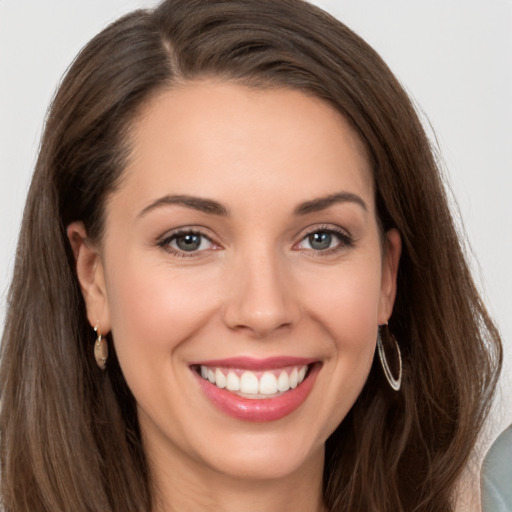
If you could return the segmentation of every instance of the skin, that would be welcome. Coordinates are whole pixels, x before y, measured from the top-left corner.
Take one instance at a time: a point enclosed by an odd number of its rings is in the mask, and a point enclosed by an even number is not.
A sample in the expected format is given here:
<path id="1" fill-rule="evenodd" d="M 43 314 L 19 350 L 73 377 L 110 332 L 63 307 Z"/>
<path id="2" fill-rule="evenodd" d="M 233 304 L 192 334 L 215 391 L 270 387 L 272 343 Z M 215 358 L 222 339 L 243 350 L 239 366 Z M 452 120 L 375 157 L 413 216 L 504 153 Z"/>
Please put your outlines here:
<path id="1" fill-rule="evenodd" d="M 158 510 L 200 511 L 205 510 L 240 511 L 322 510 L 321 488 L 325 441 L 350 409 L 366 381 L 374 355 L 378 325 L 385 323 L 391 314 L 396 290 L 396 276 L 401 247 L 398 232 L 379 233 L 371 172 L 362 143 L 342 117 L 327 104 L 300 92 L 282 89 L 259 90 L 228 82 L 202 80 L 154 97 L 133 125 L 133 151 L 120 188 L 108 199 L 105 236 L 98 244 L 84 243 L 86 234 L 81 222 L 68 227 L 91 326 L 99 325 L 102 333 L 111 332 L 124 376 L 137 401 L 143 440 L 153 472 Z M 267 357 L 284 355 L 313 358 L 322 366 L 310 395 L 296 411 L 277 421 L 254 423 L 233 418 L 215 408 L 202 392 L 189 363 L 238 356 Z M 228 214 L 208 213 L 187 205 L 162 201 L 162 197 L 176 195 L 213 200 L 222 205 Z M 199 250 L 184 253 L 171 235 L 178 228 L 203 234 Z M 297 214 L 298 205 L 342 193 L 338 200 Z M 331 236 L 327 250 L 311 243 L 310 232 Z"/>

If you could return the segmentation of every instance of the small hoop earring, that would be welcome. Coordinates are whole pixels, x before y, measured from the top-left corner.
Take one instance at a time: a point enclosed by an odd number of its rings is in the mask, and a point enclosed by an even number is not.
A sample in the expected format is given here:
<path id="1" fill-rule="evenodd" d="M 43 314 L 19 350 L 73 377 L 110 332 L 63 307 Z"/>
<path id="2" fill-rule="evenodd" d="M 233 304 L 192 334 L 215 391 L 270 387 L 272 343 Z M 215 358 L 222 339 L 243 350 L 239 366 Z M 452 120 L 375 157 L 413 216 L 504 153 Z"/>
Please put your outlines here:
<path id="1" fill-rule="evenodd" d="M 99 332 L 98 325 L 93 329 L 97 335 L 97 338 L 94 345 L 94 355 L 96 362 L 98 366 L 101 370 L 106 370 L 106 364 L 108 357 L 108 343 Z"/>
<path id="2" fill-rule="evenodd" d="M 402 363 L 401 352 L 397 340 L 389 330 L 387 323 L 381 327 L 385 327 L 387 332 L 387 336 L 393 340 L 397 352 L 399 372 L 397 378 L 394 377 L 387 361 L 381 335 L 381 329 L 379 328 L 377 339 L 377 344 L 378 354 L 384 374 L 391 388 L 396 391 L 400 391 L 402 380 Z"/>

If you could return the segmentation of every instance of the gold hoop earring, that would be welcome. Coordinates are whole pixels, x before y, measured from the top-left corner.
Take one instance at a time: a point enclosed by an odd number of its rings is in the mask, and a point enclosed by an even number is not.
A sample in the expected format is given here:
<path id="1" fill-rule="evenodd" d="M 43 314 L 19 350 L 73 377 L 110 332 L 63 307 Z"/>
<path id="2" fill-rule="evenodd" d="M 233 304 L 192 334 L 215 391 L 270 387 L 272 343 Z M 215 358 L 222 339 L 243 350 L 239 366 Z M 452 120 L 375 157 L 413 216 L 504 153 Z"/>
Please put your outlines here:
<path id="1" fill-rule="evenodd" d="M 94 355 L 96 362 L 98 366 L 101 370 L 106 370 L 106 364 L 108 357 L 108 344 L 99 331 L 98 325 L 93 329 L 97 335 L 97 338 L 94 345 Z"/>
<path id="2" fill-rule="evenodd" d="M 402 380 L 402 363 L 401 352 L 397 340 L 389 330 L 387 323 L 383 326 L 379 326 L 379 329 L 377 339 L 377 344 L 378 354 L 384 374 L 391 388 L 396 391 L 400 391 Z M 387 337 L 393 341 L 396 348 L 398 363 L 398 377 L 395 378 L 390 368 L 385 353 L 381 333 L 381 329 L 386 328 Z"/>

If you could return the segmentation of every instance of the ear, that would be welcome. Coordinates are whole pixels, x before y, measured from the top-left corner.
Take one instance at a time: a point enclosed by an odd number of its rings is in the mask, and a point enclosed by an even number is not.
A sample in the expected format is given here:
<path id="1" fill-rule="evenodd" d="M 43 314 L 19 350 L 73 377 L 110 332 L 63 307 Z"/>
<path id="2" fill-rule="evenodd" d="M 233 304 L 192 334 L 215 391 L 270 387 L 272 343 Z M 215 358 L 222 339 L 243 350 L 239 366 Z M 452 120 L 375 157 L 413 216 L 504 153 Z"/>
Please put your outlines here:
<path id="1" fill-rule="evenodd" d="M 392 313 L 394 303 L 396 295 L 397 285 L 397 276 L 402 247 L 401 238 L 397 229 L 392 229 L 385 233 L 385 239 L 383 245 L 382 278 L 381 279 L 381 292 L 378 319 L 379 325 L 387 323 L 388 320 Z"/>
<path id="2" fill-rule="evenodd" d="M 87 239 L 87 234 L 84 226 L 82 222 L 78 221 L 70 224 L 67 228 L 67 235 L 75 258 L 77 275 L 86 306 L 88 320 L 92 327 L 98 327 L 100 331 L 103 335 L 109 332 L 111 327 L 110 320 L 110 314 L 103 270 L 103 264 L 99 252 L 92 242 Z"/>

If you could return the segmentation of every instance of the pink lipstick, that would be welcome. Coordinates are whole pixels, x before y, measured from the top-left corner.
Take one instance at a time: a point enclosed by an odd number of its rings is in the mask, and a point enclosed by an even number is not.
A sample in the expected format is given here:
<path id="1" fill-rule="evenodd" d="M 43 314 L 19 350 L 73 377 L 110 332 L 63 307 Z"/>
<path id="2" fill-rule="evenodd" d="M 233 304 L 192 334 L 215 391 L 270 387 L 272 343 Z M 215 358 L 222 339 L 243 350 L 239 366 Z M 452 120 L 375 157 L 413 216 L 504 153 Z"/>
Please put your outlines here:
<path id="1" fill-rule="evenodd" d="M 304 403 L 312 389 L 321 366 L 318 360 L 292 357 L 277 357 L 266 359 L 257 359 L 244 357 L 198 362 L 190 365 L 195 374 L 201 389 L 212 403 L 223 412 L 239 420 L 257 422 L 275 421 L 292 413 Z"/>

